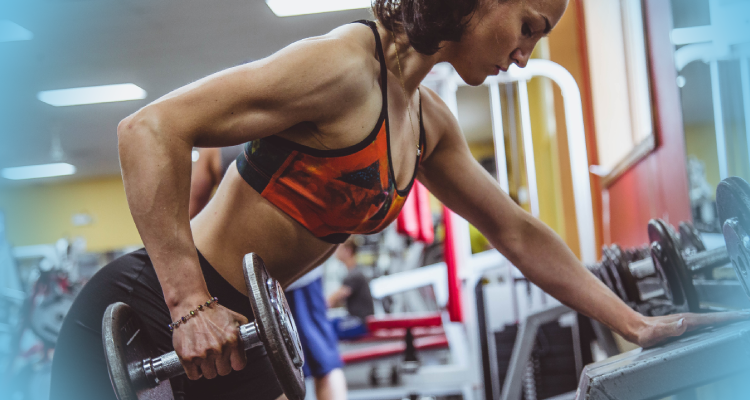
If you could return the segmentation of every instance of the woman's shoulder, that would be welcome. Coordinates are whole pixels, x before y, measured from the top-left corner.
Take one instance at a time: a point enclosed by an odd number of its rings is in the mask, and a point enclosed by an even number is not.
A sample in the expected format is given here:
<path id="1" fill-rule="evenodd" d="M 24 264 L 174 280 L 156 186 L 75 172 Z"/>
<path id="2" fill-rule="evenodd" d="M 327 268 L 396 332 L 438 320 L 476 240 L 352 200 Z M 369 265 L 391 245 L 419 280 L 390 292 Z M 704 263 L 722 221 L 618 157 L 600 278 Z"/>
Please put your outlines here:
<path id="1" fill-rule="evenodd" d="M 323 35 L 303 39 L 288 46 L 274 55 L 271 59 L 284 59 L 289 63 L 294 64 L 299 72 L 299 77 L 306 80 L 311 79 L 316 82 L 308 82 L 314 86 L 327 86 L 330 90 L 333 83 L 340 90 L 351 94 L 359 88 L 364 92 L 371 90 L 372 81 L 378 79 L 380 72 L 380 65 L 376 55 L 374 34 L 371 29 L 363 24 L 354 23 L 341 26 Z"/>
<path id="2" fill-rule="evenodd" d="M 457 120 L 450 108 L 437 93 L 424 85 L 420 85 L 420 91 L 422 111 L 422 117 L 425 129 L 426 141 L 425 158 L 428 158 L 436 146 L 443 138 L 450 137 L 457 135 L 461 136 L 460 128 Z"/>

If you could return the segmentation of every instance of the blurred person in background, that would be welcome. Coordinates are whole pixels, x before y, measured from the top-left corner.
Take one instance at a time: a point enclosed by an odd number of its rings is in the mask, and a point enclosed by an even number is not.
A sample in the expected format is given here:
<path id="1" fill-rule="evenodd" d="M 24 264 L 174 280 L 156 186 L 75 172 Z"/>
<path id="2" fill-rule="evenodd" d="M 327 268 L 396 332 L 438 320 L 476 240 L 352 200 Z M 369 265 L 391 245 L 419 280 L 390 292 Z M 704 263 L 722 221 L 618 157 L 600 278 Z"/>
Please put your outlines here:
<path id="1" fill-rule="evenodd" d="M 357 251 L 358 247 L 354 239 L 350 238 L 336 249 L 335 257 L 346 266 L 348 272 L 341 286 L 327 298 L 329 308 L 345 306 L 349 316 L 341 318 L 337 318 L 333 320 L 337 335 L 341 340 L 361 337 L 367 333 L 366 318 L 374 314 L 374 305 L 369 285 L 369 281 L 358 266 L 357 259 Z"/>

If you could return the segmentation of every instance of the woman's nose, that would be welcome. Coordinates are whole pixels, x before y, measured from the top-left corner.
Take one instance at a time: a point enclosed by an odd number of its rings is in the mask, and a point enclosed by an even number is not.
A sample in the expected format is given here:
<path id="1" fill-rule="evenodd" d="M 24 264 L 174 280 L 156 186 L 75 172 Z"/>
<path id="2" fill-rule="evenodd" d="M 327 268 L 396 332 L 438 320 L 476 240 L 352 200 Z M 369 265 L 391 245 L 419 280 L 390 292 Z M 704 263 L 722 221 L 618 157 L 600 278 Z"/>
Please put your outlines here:
<path id="1" fill-rule="evenodd" d="M 531 55 L 531 51 L 524 51 L 518 47 L 511 55 L 511 59 L 521 68 L 525 68 Z"/>

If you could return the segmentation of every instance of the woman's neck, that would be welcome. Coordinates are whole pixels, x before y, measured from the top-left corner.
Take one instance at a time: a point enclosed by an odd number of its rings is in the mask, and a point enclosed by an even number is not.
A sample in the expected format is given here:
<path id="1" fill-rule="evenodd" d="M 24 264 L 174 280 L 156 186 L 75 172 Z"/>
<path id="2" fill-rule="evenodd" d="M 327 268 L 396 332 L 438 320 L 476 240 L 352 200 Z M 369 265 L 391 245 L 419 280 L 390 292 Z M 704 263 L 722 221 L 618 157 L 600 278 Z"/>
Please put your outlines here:
<path id="1" fill-rule="evenodd" d="M 396 76 L 403 80 L 404 87 L 407 95 L 410 96 L 414 94 L 420 84 L 431 70 L 435 64 L 441 61 L 440 56 L 440 52 L 430 56 L 419 53 L 411 46 L 405 34 L 394 32 L 393 34 L 378 23 L 378 31 L 380 35 L 387 66 L 388 70 Z M 394 36 L 396 41 L 396 45 L 394 45 Z M 395 50 L 398 49 L 398 56 Z"/>

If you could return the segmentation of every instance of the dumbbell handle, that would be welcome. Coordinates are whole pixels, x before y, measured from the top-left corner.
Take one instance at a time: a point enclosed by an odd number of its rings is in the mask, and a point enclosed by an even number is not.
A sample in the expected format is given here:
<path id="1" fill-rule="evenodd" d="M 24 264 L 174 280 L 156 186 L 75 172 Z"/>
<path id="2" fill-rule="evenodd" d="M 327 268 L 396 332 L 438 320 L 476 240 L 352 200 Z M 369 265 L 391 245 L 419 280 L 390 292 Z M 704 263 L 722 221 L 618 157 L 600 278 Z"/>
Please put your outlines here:
<path id="1" fill-rule="evenodd" d="M 724 245 L 710 250 L 700 252 L 687 256 L 684 260 L 685 264 L 691 273 L 696 273 L 702 270 L 718 267 L 730 263 L 727 249 Z M 636 279 L 642 279 L 655 273 L 655 268 L 651 257 L 628 264 L 629 268 Z"/>
<path id="2" fill-rule="evenodd" d="M 181 375 L 185 373 L 184 369 L 175 351 L 173 351 L 159 357 L 143 360 L 142 367 L 147 381 L 150 386 L 156 386 L 162 381 Z M 258 334 L 258 328 L 254 321 L 239 327 L 239 334 L 243 349 L 246 350 L 263 345 Z"/>

